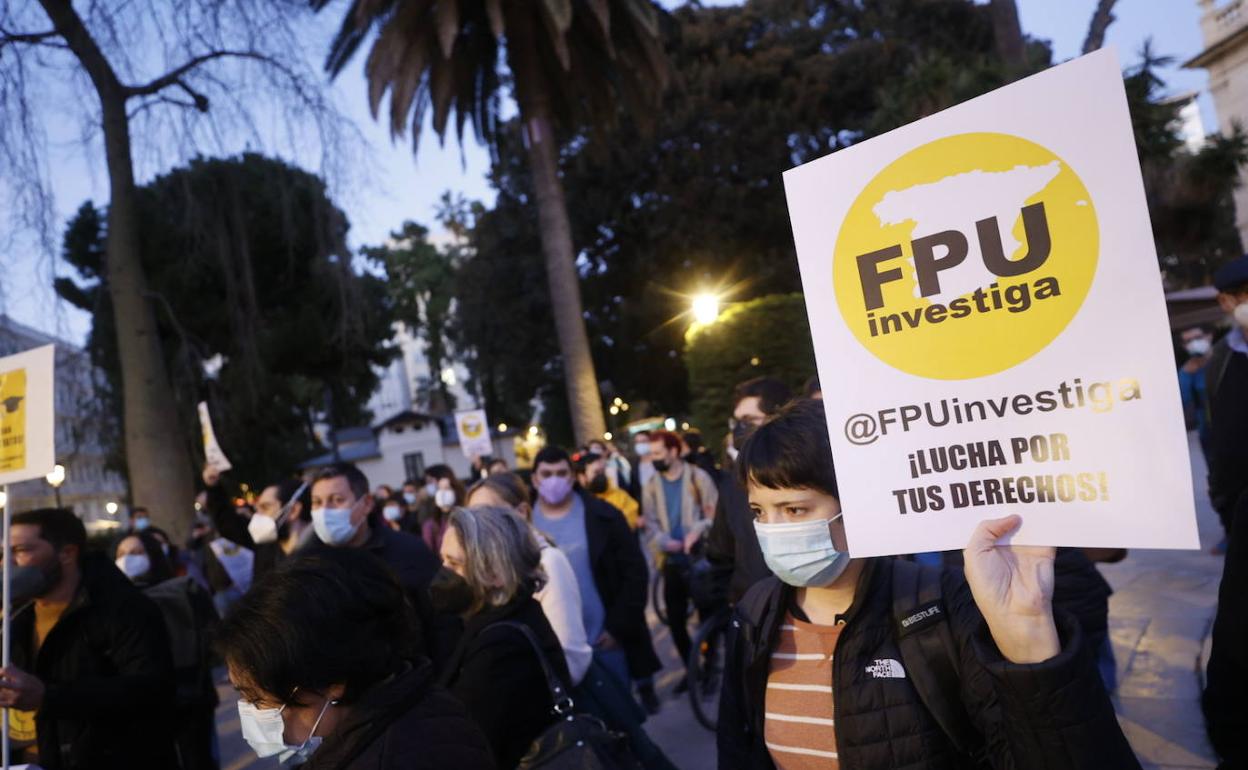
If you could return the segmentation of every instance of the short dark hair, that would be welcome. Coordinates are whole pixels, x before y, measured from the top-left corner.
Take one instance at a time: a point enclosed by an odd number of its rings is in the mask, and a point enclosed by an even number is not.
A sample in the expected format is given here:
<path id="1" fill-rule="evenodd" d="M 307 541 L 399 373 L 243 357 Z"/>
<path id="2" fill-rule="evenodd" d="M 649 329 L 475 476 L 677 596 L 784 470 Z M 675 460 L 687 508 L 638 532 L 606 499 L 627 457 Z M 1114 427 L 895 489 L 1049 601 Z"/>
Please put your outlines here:
<path id="1" fill-rule="evenodd" d="M 682 439 L 691 452 L 696 453 L 705 446 L 702 433 L 696 429 L 684 430 L 681 436 Z"/>
<path id="2" fill-rule="evenodd" d="M 733 390 L 732 404 L 734 408 L 743 399 L 753 397 L 759 398 L 759 408 L 766 415 L 770 415 L 776 412 L 792 399 L 792 394 L 790 388 L 778 379 L 763 376 L 754 378 L 738 384 Z"/>
<path id="3" fill-rule="evenodd" d="M 578 473 L 584 473 L 588 465 L 602 458 L 602 455 L 590 451 L 586 451 L 575 454 L 572 459 L 574 470 Z"/>
<path id="4" fill-rule="evenodd" d="M 569 452 L 560 447 L 552 445 L 548 445 L 539 450 L 534 458 L 533 467 L 535 471 L 540 464 L 557 464 L 563 462 L 567 462 L 570 468 L 572 464 Z"/>
<path id="5" fill-rule="evenodd" d="M 275 485 L 278 499 L 282 506 L 286 506 L 292 502 L 292 497 L 299 492 L 298 502 L 302 503 L 305 512 L 310 511 L 311 507 L 311 483 L 305 484 L 304 479 L 297 478 L 289 478 L 279 482 Z"/>
<path id="6" fill-rule="evenodd" d="M 424 472 L 425 477 L 431 477 L 439 480 L 444 478 L 450 480 L 457 479 L 454 472 L 447 464 L 434 464 L 426 468 Z"/>
<path id="7" fill-rule="evenodd" d="M 286 703 L 294 697 L 296 689 L 321 691 L 335 684 L 344 684 L 343 703 L 352 703 L 371 686 L 401 670 L 404 660 L 413 656 L 412 640 L 418 636 L 412 611 L 400 584 L 386 565 L 364 549 L 325 549 L 289 560 L 254 585 L 234 606 L 217 631 L 216 648 L 226 662 L 244 673 L 251 684 Z"/>
<path id="8" fill-rule="evenodd" d="M 818 375 L 816 374 L 809 378 L 806 382 L 803 389 L 805 397 L 811 398 L 817 393 L 821 393 L 822 389 Z"/>
<path id="9" fill-rule="evenodd" d="M 353 494 L 358 500 L 363 498 L 370 493 L 370 486 L 366 475 L 362 472 L 352 463 L 341 462 L 325 467 L 314 476 L 314 482 L 341 477 L 346 478 Z"/>
<path id="10" fill-rule="evenodd" d="M 142 514 L 146 515 L 150 517 L 150 511 L 146 507 L 142 506 L 136 506 L 131 509 L 131 517 L 138 516 L 136 515 Z"/>
<path id="11" fill-rule="evenodd" d="M 63 508 L 42 508 L 14 514 L 11 520 L 12 525 L 31 525 L 40 527 L 40 537 L 51 544 L 58 551 L 67 545 L 78 546 L 80 559 L 87 540 L 85 525 L 71 510 Z"/>
<path id="12" fill-rule="evenodd" d="M 840 498 L 827 429 L 823 401 L 803 399 L 791 403 L 752 432 L 740 449 L 736 466 L 739 481 L 746 489 L 750 483 L 772 489 L 814 489 Z"/>

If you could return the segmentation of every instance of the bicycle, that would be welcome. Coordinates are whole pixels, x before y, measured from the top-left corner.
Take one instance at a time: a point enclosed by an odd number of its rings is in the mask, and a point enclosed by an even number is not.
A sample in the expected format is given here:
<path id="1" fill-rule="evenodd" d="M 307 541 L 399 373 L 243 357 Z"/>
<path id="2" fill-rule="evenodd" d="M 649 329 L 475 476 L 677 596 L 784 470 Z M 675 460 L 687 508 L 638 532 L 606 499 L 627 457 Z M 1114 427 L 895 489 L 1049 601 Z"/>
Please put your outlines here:
<path id="1" fill-rule="evenodd" d="M 713 732 L 717 729 L 718 702 L 726 660 L 727 634 L 731 626 L 732 610 L 731 606 L 723 606 L 701 624 L 693 637 L 687 666 L 688 688 L 691 704 L 695 717 L 702 726 Z"/>
<path id="2" fill-rule="evenodd" d="M 650 588 L 650 597 L 651 605 L 655 613 L 659 620 L 663 625 L 667 625 L 668 621 L 664 592 L 665 586 L 662 569 L 656 569 L 651 579 Z"/>

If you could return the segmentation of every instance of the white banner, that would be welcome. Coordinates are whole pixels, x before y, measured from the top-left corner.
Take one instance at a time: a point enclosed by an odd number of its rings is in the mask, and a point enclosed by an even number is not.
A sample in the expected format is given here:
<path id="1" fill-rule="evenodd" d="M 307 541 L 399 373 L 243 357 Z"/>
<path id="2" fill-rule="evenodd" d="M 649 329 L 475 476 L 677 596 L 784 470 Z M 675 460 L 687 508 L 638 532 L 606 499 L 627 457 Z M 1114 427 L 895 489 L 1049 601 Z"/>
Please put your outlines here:
<path id="1" fill-rule="evenodd" d="M 1107 48 L 785 173 L 785 184 L 824 396 L 849 544 L 854 557 L 962 548 L 979 520 L 1018 512 L 1024 519 L 1012 542 L 1037 545 L 1169 548 L 1198 548 L 1189 458 L 1161 282 L 1117 53 Z"/>
<path id="2" fill-rule="evenodd" d="M 55 376 L 55 346 L 49 345 L 0 359 L 0 485 L 44 477 L 52 471 L 56 463 L 55 450 Z"/>
<path id="3" fill-rule="evenodd" d="M 479 409 L 456 412 L 455 419 L 457 432 L 462 452 L 469 459 L 490 455 L 494 452 L 490 433 L 488 419 L 485 411 Z"/>

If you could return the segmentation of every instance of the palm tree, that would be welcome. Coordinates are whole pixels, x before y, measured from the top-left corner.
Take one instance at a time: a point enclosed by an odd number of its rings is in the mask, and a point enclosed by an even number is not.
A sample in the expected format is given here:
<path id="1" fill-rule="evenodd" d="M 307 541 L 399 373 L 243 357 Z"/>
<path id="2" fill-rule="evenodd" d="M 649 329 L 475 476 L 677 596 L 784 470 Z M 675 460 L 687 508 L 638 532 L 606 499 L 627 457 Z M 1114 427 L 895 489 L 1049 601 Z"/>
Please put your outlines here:
<path id="1" fill-rule="evenodd" d="M 670 77 L 659 31 L 659 13 L 649 0 L 353 0 L 330 50 L 325 67 L 336 76 L 373 31 L 377 33 L 366 63 L 370 105 L 375 118 L 387 91 L 390 97 L 390 125 L 393 138 L 410 129 L 414 148 L 429 110 L 439 138 L 444 138 L 451 112 L 456 114 L 456 135 L 462 143 L 464 125 L 470 121 L 478 141 L 495 148 L 503 82 L 499 58 L 504 57 L 519 110 L 536 198 L 548 282 L 576 439 L 580 444 L 602 436 L 606 426 L 584 322 L 570 226 L 558 165 L 557 128 L 570 131 L 588 127 L 595 130 L 611 125 L 622 100 L 643 123 L 657 105 Z M 318 11 L 331 0 L 311 0 Z"/>

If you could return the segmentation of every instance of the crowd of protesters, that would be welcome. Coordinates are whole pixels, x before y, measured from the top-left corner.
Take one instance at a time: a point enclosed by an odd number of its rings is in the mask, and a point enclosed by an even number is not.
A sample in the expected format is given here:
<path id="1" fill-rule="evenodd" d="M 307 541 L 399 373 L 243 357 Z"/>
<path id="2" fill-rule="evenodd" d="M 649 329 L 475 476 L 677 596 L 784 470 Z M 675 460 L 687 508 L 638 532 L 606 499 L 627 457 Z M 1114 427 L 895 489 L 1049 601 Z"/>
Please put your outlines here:
<path id="1" fill-rule="evenodd" d="M 257 755 L 308 768 L 674 768 L 646 731 L 647 718 L 663 709 L 653 678 L 662 668 L 647 617 L 649 586 L 660 575 L 670 635 L 684 662 L 707 651 L 691 649 L 691 626 L 731 603 L 717 729 L 719 768 L 1139 768 L 1115 717 L 1110 696 L 1117 684 L 1107 621 L 1110 589 L 1094 564 L 1123 559 L 1125 551 L 998 546 L 1022 521 L 1018 515 L 982 522 L 963 552 L 865 560 L 850 558 L 818 380 L 796 395 L 782 382 L 758 377 L 736 386 L 723 456 L 709 449 L 697 431 L 637 430 L 626 447 L 599 439 L 573 452 L 546 445 L 522 476 L 489 457 L 477 460 L 467 481 L 442 464 L 396 486 L 378 485 L 351 464 L 332 464 L 304 478 L 276 479 L 251 500 L 240 499 L 229 476 L 205 468 L 189 541 L 175 544 L 140 507 L 106 553 L 89 546 L 84 525 L 70 510 L 42 509 L 13 515 L 10 551 L 13 567 L 12 664 L 0 671 L 0 705 L 9 708 L 10 759 L 54 770 L 101 768 L 219 768 L 216 677 L 224 675 L 237 691 L 240 733 Z M 1248 257 L 1223 269 L 1214 279 L 1233 328 L 1215 342 L 1205 328 L 1183 333 L 1182 389 L 1209 463 L 1211 495 L 1225 527 L 1227 559 L 1203 705 L 1213 744 L 1229 769 L 1248 766 L 1244 690 L 1248 683 L 1244 517 L 1248 506 Z M 708 598 L 691 589 L 698 569 L 710 569 L 722 589 Z"/>

